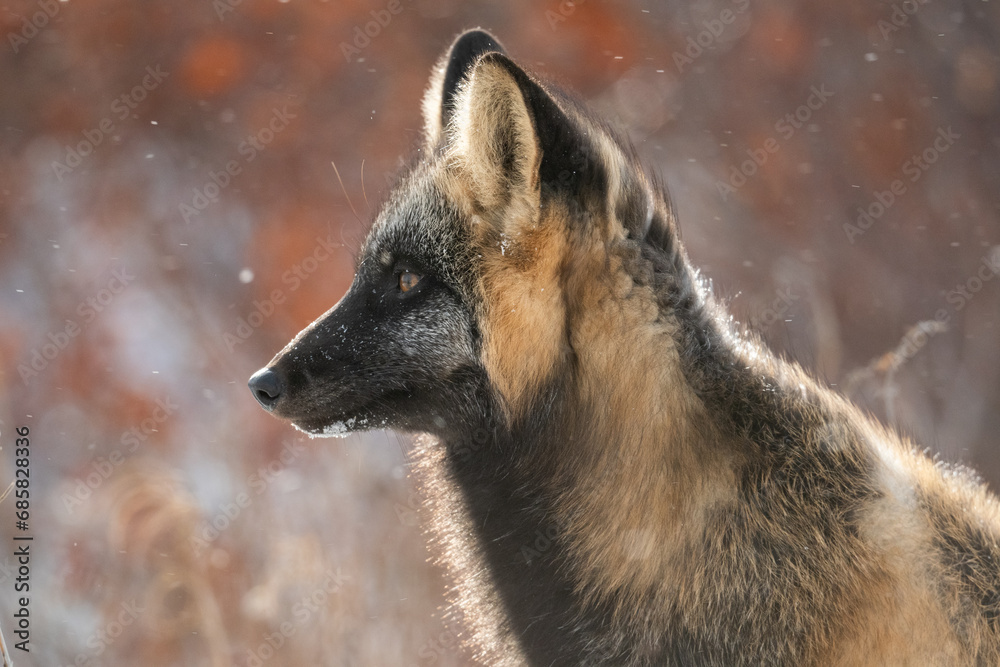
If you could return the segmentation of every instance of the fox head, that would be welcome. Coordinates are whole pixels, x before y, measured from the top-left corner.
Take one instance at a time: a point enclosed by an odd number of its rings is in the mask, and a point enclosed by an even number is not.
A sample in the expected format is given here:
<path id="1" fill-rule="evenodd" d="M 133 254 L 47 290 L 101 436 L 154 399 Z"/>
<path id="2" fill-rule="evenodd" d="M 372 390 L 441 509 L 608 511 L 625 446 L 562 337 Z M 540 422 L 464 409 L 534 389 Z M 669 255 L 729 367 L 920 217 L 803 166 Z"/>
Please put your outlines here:
<path id="1" fill-rule="evenodd" d="M 560 382 L 586 365 L 597 374 L 615 372 L 620 347 L 644 344 L 644 340 L 620 341 L 597 322 L 625 318 L 652 326 L 633 330 L 650 339 L 661 334 L 665 308 L 695 297 L 670 207 L 658 184 L 640 169 L 626 144 L 569 99 L 552 90 L 514 63 L 492 35 L 477 29 L 461 34 L 435 68 L 423 104 L 425 139 L 420 154 L 380 212 L 362 248 L 353 284 L 339 303 L 306 328 L 249 381 L 251 391 L 264 408 L 312 435 L 342 435 L 352 431 L 379 428 L 431 433 L 445 438 L 484 429 L 510 428 L 561 391 Z"/>

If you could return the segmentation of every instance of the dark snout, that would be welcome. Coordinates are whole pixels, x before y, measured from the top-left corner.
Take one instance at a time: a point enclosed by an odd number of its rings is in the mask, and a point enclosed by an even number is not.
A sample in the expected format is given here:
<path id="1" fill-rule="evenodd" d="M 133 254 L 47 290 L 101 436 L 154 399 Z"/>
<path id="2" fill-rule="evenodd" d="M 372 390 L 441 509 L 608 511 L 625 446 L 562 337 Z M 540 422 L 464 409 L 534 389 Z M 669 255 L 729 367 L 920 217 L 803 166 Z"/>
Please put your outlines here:
<path id="1" fill-rule="evenodd" d="M 361 361 L 367 357 L 357 351 L 370 352 L 370 341 L 376 337 L 375 328 L 362 326 L 365 322 L 364 313 L 371 309 L 364 303 L 353 305 L 347 295 L 340 303 L 304 329 L 264 367 L 249 377 L 248 386 L 258 404 L 274 416 L 288 421 L 311 434 L 334 422 L 356 417 L 354 399 L 361 396 L 356 378 L 362 372 Z"/>
<path id="2" fill-rule="evenodd" d="M 256 372 L 250 379 L 248 385 L 253 395 L 263 408 L 269 412 L 273 411 L 285 391 L 285 382 L 279 373 L 272 369 L 266 367 Z"/>
<path id="3" fill-rule="evenodd" d="M 468 314 L 455 294 L 431 277 L 424 277 L 417 287 L 403 293 L 399 276 L 372 260 L 340 302 L 296 335 L 264 368 L 254 373 L 247 384 L 254 397 L 265 410 L 313 436 L 334 436 L 357 430 L 387 427 L 426 431 L 436 427 L 431 417 L 443 411 L 442 384 L 466 397 L 465 382 L 478 361 L 474 354 L 467 354 L 474 346 Z"/>

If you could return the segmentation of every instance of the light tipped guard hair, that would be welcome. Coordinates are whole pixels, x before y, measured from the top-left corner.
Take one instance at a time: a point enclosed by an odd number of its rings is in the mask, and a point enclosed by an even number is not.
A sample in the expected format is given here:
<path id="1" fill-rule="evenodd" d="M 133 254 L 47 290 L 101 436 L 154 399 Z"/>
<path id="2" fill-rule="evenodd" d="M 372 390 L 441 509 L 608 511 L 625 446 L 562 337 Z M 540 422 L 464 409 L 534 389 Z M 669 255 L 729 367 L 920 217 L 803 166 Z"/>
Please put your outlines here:
<path id="1" fill-rule="evenodd" d="M 465 79 L 474 63 L 484 54 L 493 52 L 505 54 L 505 50 L 493 36 L 480 29 L 474 29 L 460 35 L 433 68 L 429 85 L 422 102 L 422 108 L 425 125 L 425 142 L 428 150 L 433 151 L 440 145 L 455 108 L 455 98 L 460 86 Z"/>

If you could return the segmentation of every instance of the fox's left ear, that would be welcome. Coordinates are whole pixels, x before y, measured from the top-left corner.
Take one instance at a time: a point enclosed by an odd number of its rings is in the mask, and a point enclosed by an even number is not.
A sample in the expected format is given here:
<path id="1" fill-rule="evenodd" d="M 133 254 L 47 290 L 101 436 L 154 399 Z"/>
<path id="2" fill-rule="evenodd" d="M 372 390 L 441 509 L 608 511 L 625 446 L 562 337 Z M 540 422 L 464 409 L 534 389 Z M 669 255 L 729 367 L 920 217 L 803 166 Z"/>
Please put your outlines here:
<path id="1" fill-rule="evenodd" d="M 481 30 L 472 30 L 460 36 L 437 67 L 424 100 L 427 149 L 444 150 L 460 170 L 478 205 L 485 209 L 501 208 L 514 197 L 524 195 L 537 203 L 543 185 L 566 192 L 575 198 L 604 191 L 605 175 L 593 157 L 592 144 L 577 128 L 551 94 L 503 53 L 502 48 L 493 36 Z"/>
<path id="2" fill-rule="evenodd" d="M 447 129 L 449 154 L 467 182 L 470 193 L 483 209 L 503 209 L 514 198 L 525 196 L 536 202 L 539 192 L 539 166 L 543 154 L 535 124 L 536 115 L 530 107 L 524 90 L 535 86 L 520 69 L 504 55 L 493 53 L 482 57 L 477 63 L 457 101 L 454 118 Z"/>
<path id="3" fill-rule="evenodd" d="M 465 32 L 458 37 L 432 70 L 430 83 L 423 99 L 423 111 L 425 127 L 425 139 L 428 149 L 432 151 L 438 147 L 444 137 L 444 131 L 450 122 L 455 108 L 456 98 L 460 88 L 466 80 L 477 60 L 486 53 L 505 53 L 504 49 L 493 35 L 481 29 L 473 29 Z"/>
<path id="4" fill-rule="evenodd" d="M 578 194 L 587 180 L 598 175 L 595 161 L 589 158 L 588 144 L 553 97 L 508 57 L 498 53 L 488 53 L 478 60 L 456 99 L 454 117 L 448 127 L 446 141 L 449 153 L 471 187 L 471 194 L 483 209 L 503 208 L 515 198 L 524 197 L 538 205 L 543 187 Z"/>

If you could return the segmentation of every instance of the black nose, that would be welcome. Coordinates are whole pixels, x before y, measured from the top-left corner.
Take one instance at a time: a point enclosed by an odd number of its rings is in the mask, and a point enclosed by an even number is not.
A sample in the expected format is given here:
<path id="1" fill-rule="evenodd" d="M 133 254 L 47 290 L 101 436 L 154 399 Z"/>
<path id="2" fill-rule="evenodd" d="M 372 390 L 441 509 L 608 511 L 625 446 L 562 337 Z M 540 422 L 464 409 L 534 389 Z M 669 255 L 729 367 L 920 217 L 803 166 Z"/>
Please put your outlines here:
<path id="1" fill-rule="evenodd" d="M 280 398 L 284 389 L 283 382 L 279 374 L 268 368 L 263 368 L 254 374 L 250 379 L 248 384 L 255 398 L 265 410 L 272 411 Z"/>

